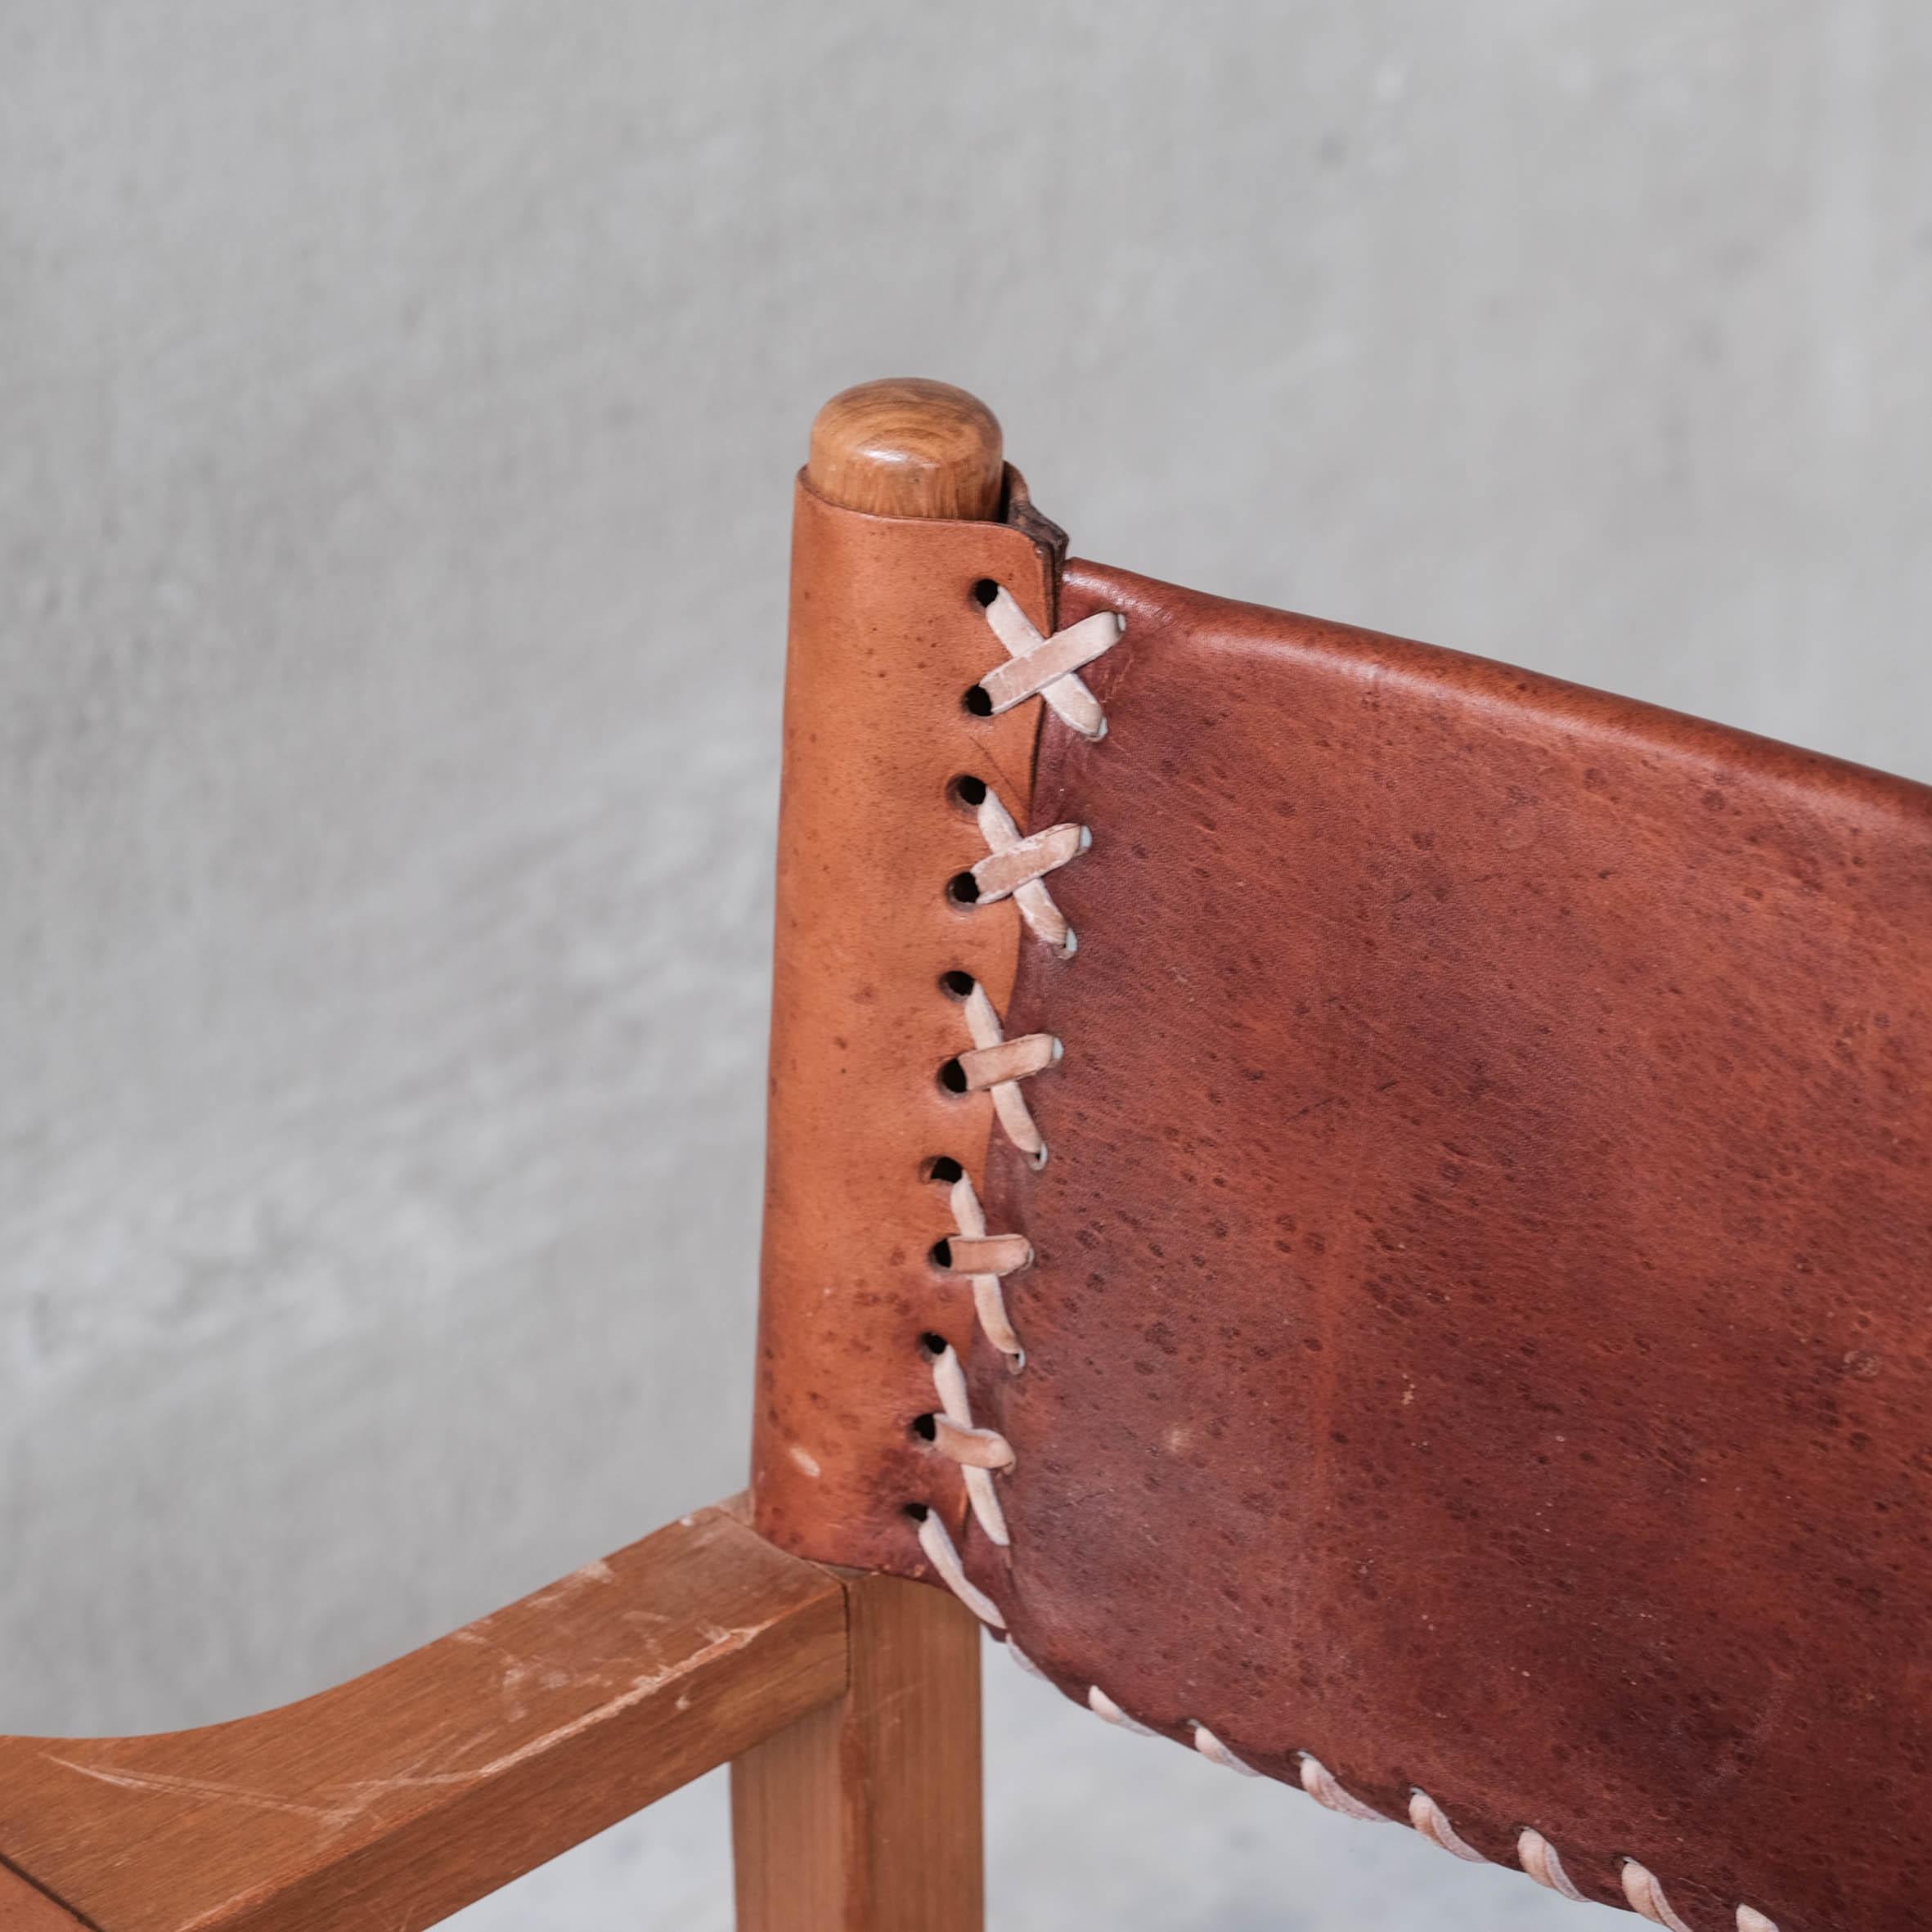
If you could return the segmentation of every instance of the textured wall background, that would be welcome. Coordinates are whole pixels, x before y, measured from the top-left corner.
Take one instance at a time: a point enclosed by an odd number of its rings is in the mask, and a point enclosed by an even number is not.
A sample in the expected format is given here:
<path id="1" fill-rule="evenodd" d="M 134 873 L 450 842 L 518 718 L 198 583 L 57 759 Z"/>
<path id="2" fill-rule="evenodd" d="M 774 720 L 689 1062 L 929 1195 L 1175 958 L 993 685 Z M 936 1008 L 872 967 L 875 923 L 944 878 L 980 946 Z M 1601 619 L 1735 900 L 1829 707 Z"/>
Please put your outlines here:
<path id="1" fill-rule="evenodd" d="M 1154 0 L 616 5 L 0 0 L 0 1725 L 133 1729 L 221 1715 L 312 1689 L 491 1606 L 741 1480 L 756 1230 L 767 901 L 789 479 L 815 403 L 847 381 L 905 370 L 946 375 L 992 399 L 1040 498 L 1090 555 L 1512 658 L 1932 778 L 1927 448 L 1932 443 L 1932 14 L 1911 0 L 1299 0 L 1188 8 Z M 993 1683 L 993 1822 L 1003 1926 L 1578 1925 L 1545 1894 L 1098 1728 L 1001 1670 Z M 708 1785 L 476 1912 L 479 1925 L 722 1925 L 717 1795 Z"/>

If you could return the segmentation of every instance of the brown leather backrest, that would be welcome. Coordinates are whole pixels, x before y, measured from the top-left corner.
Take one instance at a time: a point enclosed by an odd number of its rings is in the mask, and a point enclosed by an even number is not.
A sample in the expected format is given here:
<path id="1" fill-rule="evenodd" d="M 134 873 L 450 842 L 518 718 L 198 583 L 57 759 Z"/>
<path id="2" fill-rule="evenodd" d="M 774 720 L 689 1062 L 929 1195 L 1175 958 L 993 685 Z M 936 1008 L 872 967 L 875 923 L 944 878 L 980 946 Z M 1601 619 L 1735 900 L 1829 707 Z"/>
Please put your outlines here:
<path id="1" fill-rule="evenodd" d="M 1409 1821 L 1451 1849 L 1696 1931 L 1876 1932 L 1932 1925 L 1932 1656 L 1921 1637 L 1932 1566 L 1932 793 L 1919 786 L 1477 660 L 1076 564 L 1064 577 L 1058 624 L 1120 612 L 1125 635 L 1081 672 L 1108 726 L 1096 742 L 1028 699 L 1038 771 L 1016 782 L 1014 744 L 959 703 L 1007 648 L 945 583 L 949 647 L 870 667 L 902 694 L 867 715 L 932 740 L 914 790 L 853 809 L 881 826 L 861 892 L 819 850 L 811 889 L 847 896 L 855 911 L 799 969 L 839 988 L 851 1040 L 810 1070 L 874 1128 L 858 1177 L 824 1152 L 811 1214 L 838 1236 L 801 1248 L 784 1082 L 801 1050 L 782 985 L 757 1491 L 763 1526 L 808 1553 L 918 1573 L 959 1552 L 958 1587 L 1069 1695 L 1347 1809 Z M 1092 842 L 1040 880 L 1079 937 L 1070 956 L 1009 911 L 946 901 L 978 829 L 941 796 L 948 769 L 999 778 L 1024 831 L 1085 825 Z M 950 1095 L 934 1080 L 962 1025 L 936 976 L 959 966 L 993 986 L 1003 1036 L 1060 1043 L 1015 1083 L 1051 1157 L 1039 1166 L 974 1094 Z M 928 1259 L 955 1188 L 919 1177 L 924 1159 L 959 1158 L 992 1233 L 1022 1242 L 1031 1265 L 995 1279 L 1026 1364 L 986 1337 L 967 1279 Z M 915 1432 L 935 1395 L 928 1334 L 967 1358 L 964 1430 Z M 887 974 L 873 950 L 875 920 L 919 923 Z M 972 1504 L 959 1462 L 982 1445 L 994 1513 Z M 888 622 L 928 625 L 919 591 Z M 1012 585 L 1045 627 L 1039 582 Z M 787 788 L 813 753 L 793 735 Z"/>

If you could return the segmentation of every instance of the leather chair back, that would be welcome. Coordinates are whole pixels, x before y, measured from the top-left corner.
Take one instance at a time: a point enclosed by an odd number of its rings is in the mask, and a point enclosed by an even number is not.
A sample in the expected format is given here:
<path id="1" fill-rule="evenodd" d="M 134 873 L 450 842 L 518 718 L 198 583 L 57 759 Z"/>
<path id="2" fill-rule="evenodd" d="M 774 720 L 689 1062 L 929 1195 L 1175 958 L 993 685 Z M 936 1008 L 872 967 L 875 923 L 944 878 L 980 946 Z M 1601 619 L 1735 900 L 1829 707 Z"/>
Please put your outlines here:
<path id="1" fill-rule="evenodd" d="M 770 1184 L 755 1489 L 760 1527 L 803 1555 L 948 1581 L 1021 1656 L 1094 1710 L 1566 1890 L 1696 1931 L 1867 1932 L 1932 1925 L 1932 1657 L 1923 1636 L 1932 1557 L 1932 789 L 1476 658 L 1071 564 L 1015 483 L 1002 523 L 869 518 L 801 490 L 787 726 Z"/>

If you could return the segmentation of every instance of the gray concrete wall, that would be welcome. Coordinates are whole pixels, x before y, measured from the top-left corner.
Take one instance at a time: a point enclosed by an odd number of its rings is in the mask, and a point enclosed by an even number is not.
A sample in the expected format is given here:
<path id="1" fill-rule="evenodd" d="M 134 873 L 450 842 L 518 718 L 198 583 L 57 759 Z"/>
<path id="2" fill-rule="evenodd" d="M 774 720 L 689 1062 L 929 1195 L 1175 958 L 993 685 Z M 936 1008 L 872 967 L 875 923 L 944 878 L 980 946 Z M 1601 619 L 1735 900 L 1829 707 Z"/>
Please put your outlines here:
<path id="1" fill-rule="evenodd" d="M 768 884 L 789 476 L 816 402 L 870 374 L 942 374 L 991 398 L 1040 497 L 1088 551 L 1151 572 L 1485 651 L 1932 778 L 1927 453 L 1932 444 L 1932 13 L 1910 0 L 1376 0 L 665 5 L 0 0 L 0 1726 L 119 1730 L 220 1715 L 311 1689 L 486 1608 L 741 1480 L 757 1202 Z M 1260 1793 L 1104 1733 L 1020 1686 L 993 1701 L 1001 1923 L 1178 1927 L 1579 1922 L 1529 1888 Z M 709 1789 L 532 1881 L 503 1924 L 722 1923 Z"/>

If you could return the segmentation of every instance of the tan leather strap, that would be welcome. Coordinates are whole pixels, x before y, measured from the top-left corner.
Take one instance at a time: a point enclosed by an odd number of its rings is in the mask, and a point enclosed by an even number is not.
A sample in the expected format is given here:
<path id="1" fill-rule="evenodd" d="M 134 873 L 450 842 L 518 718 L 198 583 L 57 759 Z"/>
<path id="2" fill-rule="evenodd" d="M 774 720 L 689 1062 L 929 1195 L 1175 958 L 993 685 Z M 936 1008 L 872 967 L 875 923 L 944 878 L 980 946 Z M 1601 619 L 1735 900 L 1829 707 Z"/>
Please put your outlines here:
<path id="1" fill-rule="evenodd" d="M 833 507 L 801 483 L 797 497 L 778 881 L 770 1122 L 753 1483 L 757 1523 L 764 1534 L 802 1555 L 910 1575 L 927 1575 L 964 1525 L 970 1485 L 981 1530 L 1000 1527 L 992 1469 L 966 1457 L 975 1426 L 958 1367 L 980 1327 L 1019 1360 L 1000 1278 L 1024 1251 L 981 1215 L 978 1189 L 996 1120 L 1029 1154 L 1037 1150 L 1021 1086 L 1051 1062 L 1051 1045 L 1005 1037 L 1001 1022 L 1023 931 L 1039 946 L 1045 875 L 1067 857 L 1063 838 L 1045 849 L 1023 846 L 1040 704 L 1018 702 L 995 717 L 974 694 L 982 677 L 1010 659 L 987 614 L 993 597 L 1020 649 L 1053 635 L 1054 542 L 1017 486 L 1007 523 L 883 518 Z M 991 856 L 1002 865 L 980 903 L 948 888 Z M 964 1266 L 941 1265 L 936 1247 L 958 1238 Z M 908 1512 L 932 1505 L 931 1530 Z"/>

